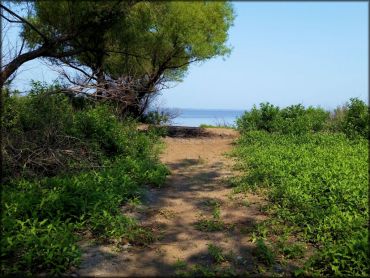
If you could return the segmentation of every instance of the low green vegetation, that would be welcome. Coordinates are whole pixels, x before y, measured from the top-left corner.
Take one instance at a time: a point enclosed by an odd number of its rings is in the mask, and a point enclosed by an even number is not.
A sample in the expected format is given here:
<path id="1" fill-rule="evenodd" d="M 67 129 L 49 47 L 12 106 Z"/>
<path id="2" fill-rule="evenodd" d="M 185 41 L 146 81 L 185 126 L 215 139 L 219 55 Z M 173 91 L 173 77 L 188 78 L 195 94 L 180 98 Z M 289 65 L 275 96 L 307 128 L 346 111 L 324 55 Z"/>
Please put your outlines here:
<path id="1" fill-rule="evenodd" d="M 237 276 L 241 274 L 241 272 L 237 270 L 237 264 L 241 262 L 236 261 L 235 255 L 231 252 L 225 252 L 221 247 L 211 243 L 206 246 L 208 246 L 207 254 L 211 259 L 211 261 L 206 261 L 202 262 L 189 266 L 186 262 L 182 260 L 178 260 L 174 265 L 175 272 L 176 276 L 183 277 L 233 277 Z"/>
<path id="2" fill-rule="evenodd" d="M 213 244 L 209 244 L 208 247 L 208 251 L 214 262 L 219 264 L 227 260 L 226 256 L 222 248 L 218 246 Z"/>
<path id="3" fill-rule="evenodd" d="M 225 225 L 222 220 L 218 219 L 214 218 L 209 219 L 203 218 L 198 221 L 195 225 L 198 230 L 206 232 L 211 232 L 222 231 L 226 228 Z"/>
<path id="4" fill-rule="evenodd" d="M 205 205 L 211 208 L 212 212 L 212 217 L 209 219 L 205 217 L 201 217 L 201 219 L 195 223 L 195 226 L 198 230 L 206 232 L 212 232 L 221 231 L 225 229 L 226 227 L 225 223 L 224 223 L 221 218 L 220 203 L 216 200 L 211 200 L 213 199 L 205 201 Z"/>
<path id="5" fill-rule="evenodd" d="M 235 127 L 229 124 L 225 123 L 218 123 L 214 125 L 206 124 L 202 124 L 198 127 L 203 128 L 225 128 L 234 129 Z"/>
<path id="6" fill-rule="evenodd" d="M 369 263 L 368 254 L 368 143 L 368 106 L 358 99 L 351 99 L 348 105 L 331 114 L 315 107 L 306 109 L 299 105 L 283 109 L 264 103 L 260 109 L 255 108 L 250 112 L 246 112 L 238 121 L 238 127 L 242 135 L 237 144 L 234 154 L 238 159 L 238 166 L 245 174 L 235 180 L 236 191 L 242 191 L 263 189 L 269 200 L 268 210 L 271 216 L 265 224 L 259 225 L 257 243 L 261 254 L 270 265 L 274 257 L 261 239 L 268 240 L 270 236 L 289 236 L 311 246 L 315 251 L 313 255 L 306 259 L 305 271 L 309 274 L 315 273 L 321 275 L 356 275 L 367 276 Z M 274 249 L 286 258 L 302 258 L 305 248 L 300 242 L 296 244 L 279 241 Z"/>
<path id="7" fill-rule="evenodd" d="M 256 248 L 256 253 L 258 260 L 267 265 L 272 265 L 275 261 L 275 256 L 271 249 L 266 245 L 263 239 L 259 238 L 256 242 L 257 250 Z"/>
<path id="8" fill-rule="evenodd" d="M 129 119 L 119 120 L 109 106 L 90 103 L 83 99 L 69 98 L 59 92 L 57 86 L 44 86 L 36 82 L 30 95 L 22 96 L 16 92 L 4 91 L 3 141 L 4 181 L 2 185 L 1 252 L 1 275 L 13 274 L 32 275 L 37 273 L 60 274 L 66 272 L 72 265 L 78 265 L 81 253 L 76 242 L 88 233 L 96 240 L 120 242 L 121 238 L 134 244 L 146 244 L 152 241 L 154 237 L 150 230 L 141 227 L 132 219 L 121 213 L 120 207 L 128 202 L 137 204 L 143 191 L 143 185 L 161 186 L 168 172 L 167 168 L 158 162 L 159 138 L 155 132 L 142 133 L 137 130 L 135 122 Z"/>

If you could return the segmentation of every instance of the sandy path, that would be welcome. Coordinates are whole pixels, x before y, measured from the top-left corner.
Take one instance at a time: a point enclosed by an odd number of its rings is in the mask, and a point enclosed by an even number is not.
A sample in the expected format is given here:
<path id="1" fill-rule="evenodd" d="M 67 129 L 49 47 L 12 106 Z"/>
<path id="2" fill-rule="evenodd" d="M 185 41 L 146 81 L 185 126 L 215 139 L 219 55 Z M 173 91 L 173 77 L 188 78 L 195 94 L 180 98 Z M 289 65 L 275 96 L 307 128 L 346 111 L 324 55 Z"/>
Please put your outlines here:
<path id="1" fill-rule="evenodd" d="M 237 135 L 235 131 L 227 129 L 209 129 L 213 136 L 197 138 L 165 138 L 166 148 L 160 159 L 171 169 L 171 174 L 162 188 L 153 188 L 149 189 L 146 200 L 140 210 L 132 213 L 143 225 L 151 228 L 159 238 L 152 245 L 144 247 L 125 245 L 123 251 L 114 251 L 111 245 L 83 246 L 84 253 L 78 274 L 84 276 L 159 276 L 174 275 L 175 271 L 174 264 L 179 260 L 184 261 L 188 265 L 211 263 L 207 248 L 210 243 L 220 246 L 227 252 L 232 251 L 236 260 L 240 261 L 240 270 L 252 273 L 254 268 L 253 255 L 253 247 L 248 230 L 265 217 L 260 210 L 262 200 L 256 196 L 252 195 L 244 196 L 231 194 L 231 189 L 228 185 L 227 180 L 233 173 L 231 168 L 233 161 L 223 154 L 231 150 L 233 141 Z M 195 223 L 201 219 L 211 219 L 212 213 L 209 204 L 216 201 L 220 204 L 220 213 L 221 219 L 228 228 L 222 231 L 210 232 L 197 230 Z"/>

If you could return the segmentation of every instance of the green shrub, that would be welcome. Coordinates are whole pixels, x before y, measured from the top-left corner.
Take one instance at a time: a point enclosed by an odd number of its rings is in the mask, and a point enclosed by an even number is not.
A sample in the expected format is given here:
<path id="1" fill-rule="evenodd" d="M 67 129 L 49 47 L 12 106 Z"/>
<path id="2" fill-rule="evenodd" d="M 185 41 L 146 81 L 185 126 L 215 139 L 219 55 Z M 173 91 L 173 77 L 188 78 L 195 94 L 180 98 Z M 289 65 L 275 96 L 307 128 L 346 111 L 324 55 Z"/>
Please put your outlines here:
<path id="1" fill-rule="evenodd" d="M 96 238 L 107 240 L 124 238 L 135 244 L 146 244 L 154 239 L 150 230 L 140 227 L 134 220 L 122 214 L 119 208 L 132 198 L 139 198 L 143 191 L 143 184 L 159 186 L 164 183 L 168 169 L 158 161 L 159 145 L 159 135 L 153 131 L 145 133 L 139 132 L 134 121 L 127 119 L 123 121 L 118 120 L 108 105 L 86 105 L 77 109 L 72 100 L 59 92 L 57 86 L 46 86 L 36 82 L 29 95 L 23 96 L 4 90 L 4 114 L 1 119 L 4 129 L 4 151 L 5 171 L 7 178 L 2 186 L 1 251 L 1 275 L 19 274 L 33 275 L 37 273 L 62 274 L 71 266 L 79 263 L 80 252 L 76 244 L 80 231 L 89 230 Z"/>
<path id="2" fill-rule="evenodd" d="M 266 245 L 263 239 L 258 239 L 256 242 L 257 247 L 256 248 L 256 254 L 259 260 L 265 264 L 268 265 L 272 265 L 275 261 L 275 256 L 271 249 Z"/>
<path id="3" fill-rule="evenodd" d="M 349 103 L 347 105 L 348 109 L 344 121 L 344 131 L 347 135 L 351 137 L 356 136 L 361 136 L 365 138 L 370 138 L 368 137 L 369 127 L 369 107 L 362 101 L 356 98 L 351 98 Z"/>
<path id="4" fill-rule="evenodd" d="M 238 129 L 243 131 L 260 130 L 265 130 L 269 132 L 277 131 L 279 124 L 279 113 L 280 109 L 277 107 L 267 102 L 268 103 L 261 103 L 259 109 L 254 105 L 250 112 L 245 112 L 237 121 L 237 125 Z"/>
<path id="5" fill-rule="evenodd" d="M 19 271 L 35 273 L 37 269 L 61 271 L 77 261 L 78 250 L 66 251 L 74 244 L 73 233 L 81 229 L 88 229 L 96 236 L 102 238 L 115 238 L 123 237 L 134 243 L 147 243 L 152 237 L 148 231 L 139 227 L 136 222 L 121 214 L 119 207 L 132 198 L 142 193 L 141 183 L 158 183 L 160 175 L 163 182 L 168 170 L 161 165 L 154 161 L 146 161 L 129 158 L 120 158 L 111 165 L 98 172 L 89 172 L 71 176 L 46 178 L 36 181 L 28 181 L 24 180 L 16 181 L 4 186 L 3 190 L 4 195 L 3 202 L 5 215 L 2 221 L 2 249 L 1 258 L 3 265 L 3 274 L 12 273 L 16 267 Z M 49 231 L 44 227 L 48 227 L 52 218 L 53 229 Z M 6 267 L 11 262 L 12 268 Z M 40 241 L 40 245 L 33 244 Z M 65 240 L 60 239 L 65 236 Z M 30 256 L 34 256 L 31 261 Z"/>
<path id="6" fill-rule="evenodd" d="M 73 233 L 74 225 L 68 221 L 61 221 L 58 219 L 49 220 L 45 219 L 41 221 L 37 218 L 24 220 L 12 219 L 6 216 L 3 221 L 3 225 L 11 226 L 11 229 L 5 229 L 2 234 L 1 241 L 2 250 L 1 251 L 1 274 L 12 274 L 19 273 L 28 274 L 37 273 L 49 269 L 52 274 L 59 274 L 72 265 L 76 265 L 79 261 L 80 255 L 80 251 L 75 242 L 76 238 Z"/>
<path id="7" fill-rule="evenodd" d="M 281 109 L 268 103 L 261 103 L 258 110 L 255 105 L 250 111 L 246 111 L 237 121 L 237 126 L 239 130 L 243 132 L 248 131 L 261 130 L 269 132 L 278 132 L 284 134 L 302 134 L 310 132 L 317 132 L 323 130 L 325 127 L 325 123 L 329 116 L 329 112 L 327 112 L 321 108 L 308 107 L 307 109 L 300 104 L 296 105 L 292 105 L 283 109 Z"/>
<path id="8" fill-rule="evenodd" d="M 363 101 L 356 98 L 351 98 L 345 105 L 339 106 L 332 112 L 329 119 L 326 124 L 327 130 L 335 132 L 342 132 L 346 134 L 349 138 L 355 138 L 359 136 L 366 138 L 368 138 L 369 126 L 369 107 Z"/>
<path id="9" fill-rule="evenodd" d="M 291 135 L 271 134 L 259 131 L 244 133 L 239 141 L 235 154 L 240 158 L 240 166 L 246 174 L 239 181 L 238 186 L 245 189 L 259 187 L 267 188 L 269 198 L 275 219 L 303 234 L 307 241 L 316 244 L 319 248 L 317 254 L 311 263 L 313 267 L 322 274 L 339 275 L 364 275 L 368 269 L 368 261 L 366 261 L 368 250 L 367 240 L 368 234 L 368 145 L 366 139 L 351 140 L 342 133 L 330 134 L 317 133 L 300 135 Z"/>
<path id="10" fill-rule="evenodd" d="M 105 160 L 118 155 L 144 157 L 156 154 L 156 143 L 159 133 L 155 130 L 150 130 L 146 135 L 136 130 L 136 123 L 128 118 L 121 122 L 112 111 L 111 107 L 107 105 L 89 105 L 82 109 L 74 109 L 70 98 L 59 92 L 57 86 L 48 86 L 34 83 L 30 95 L 22 96 L 5 91 L 3 123 L 4 139 L 4 173 L 6 178 L 23 177 L 51 176 L 92 167 L 100 167 Z"/>
<path id="11" fill-rule="evenodd" d="M 328 117 L 329 113 L 324 110 L 320 108 L 309 107 L 306 109 L 300 104 L 287 107 L 281 110 L 280 117 L 280 122 L 279 131 L 284 134 L 302 134 L 310 132 L 317 132 L 323 130 L 325 125 L 325 122 Z"/>
<path id="12" fill-rule="evenodd" d="M 3 148 L 4 176 L 6 179 L 23 176 L 34 177 L 38 175 L 54 175 L 68 168 L 69 162 L 82 162 L 88 160 L 87 148 L 86 143 L 76 138 L 70 136 L 70 130 L 74 123 L 74 112 L 68 98 L 62 94 L 58 93 L 58 86 L 45 86 L 35 82 L 31 91 L 27 97 L 4 91 L 4 112 L 2 116 L 3 128 Z"/>
<path id="13" fill-rule="evenodd" d="M 345 120 L 346 115 L 348 111 L 348 109 L 347 105 L 341 105 L 343 106 L 339 106 L 336 108 L 331 112 L 330 113 L 329 117 L 325 124 L 326 124 L 325 130 L 326 129 L 332 132 L 341 132 L 344 130 Z"/>

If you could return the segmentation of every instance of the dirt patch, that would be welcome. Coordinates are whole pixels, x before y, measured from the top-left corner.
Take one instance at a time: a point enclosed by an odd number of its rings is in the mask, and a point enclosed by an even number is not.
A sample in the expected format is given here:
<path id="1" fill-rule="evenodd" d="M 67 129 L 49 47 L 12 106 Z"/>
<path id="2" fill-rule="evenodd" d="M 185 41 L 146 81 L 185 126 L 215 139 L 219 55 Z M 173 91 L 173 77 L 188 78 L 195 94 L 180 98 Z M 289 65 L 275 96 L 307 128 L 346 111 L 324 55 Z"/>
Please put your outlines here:
<path id="1" fill-rule="evenodd" d="M 251 240 L 250 228 L 266 218 L 260 208 L 263 201 L 260 197 L 253 195 L 231 195 L 232 191 L 228 183 L 228 178 L 234 174 L 232 169 L 233 161 L 223 154 L 231 150 L 233 141 L 239 135 L 235 130 L 219 128 L 203 129 L 208 136 L 164 138 L 166 148 L 160 159 L 171 169 L 171 174 L 162 188 L 149 188 L 143 204 L 138 210 L 129 212 L 144 226 L 152 228 L 158 238 L 152 245 L 143 247 L 133 246 L 126 243 L 119 251 L 115 251 L 112 245 L 96 245 L 86 244 L 82 246 L 84 254 L 78 274 L 85 276 L 174 276 L 176 268 L 175 263 L 182 262 L 189 265 L 208 263 L 210 259 L 208 250 L 209 244 L 217 245 L 234 256 L 234 259 L 240 261 L 240 269 L 253 273 L 255 267 L 252 256 L 254 247 Z M 249 206 L 243 205 L 244 200 Z"/>

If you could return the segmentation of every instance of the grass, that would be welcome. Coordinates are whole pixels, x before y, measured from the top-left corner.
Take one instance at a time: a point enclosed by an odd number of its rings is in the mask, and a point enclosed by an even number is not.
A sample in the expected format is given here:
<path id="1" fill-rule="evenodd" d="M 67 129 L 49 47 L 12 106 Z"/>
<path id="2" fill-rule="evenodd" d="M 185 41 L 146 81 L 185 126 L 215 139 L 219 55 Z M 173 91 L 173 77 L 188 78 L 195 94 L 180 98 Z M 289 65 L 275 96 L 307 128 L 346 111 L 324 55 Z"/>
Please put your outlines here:
<path id="1" fill-rule="evenodd" d="M 227 227 L 224 223 L 221 218 L 220 203 L 216 200 L 211 199 L 205 201 L 204 204 L 212 209 L 212 217 L 211 219 L 201 218 L 197 223 L 196 221 L 195 226 L 198 230 L 206 232 L 211 232 L 222 231 Z"/>
<path id="2" fill-rule="evenodd" d="M 256 131 L 243 133 L 233 154 L 239 159 L 239 167 L 245 174 L 235 184 L 239 191 L 255 190 L 262 187 L 271 204 L 267 208 L 271 216 L 270 222 L 260 226 L 257 232 L 258 238 L 262 239 L 279 233 L 283 235 L 286 229 L 297 236 L 299 240 L 316 246 L 316 251 L 306 264 L 308 272 L 323 275 L 366 275 L 368 268 L 368 198 L 368 142 L 361 138 L 351 139 L 340 133 L 325 133 L 294 135 L 286 135 Z M 280 249 L 285 257 L 301 257 L 304 247 L 296 245 L 291 245 Z M 271 257 L 260 240 L 260 248 L 267 257 Z"/>

